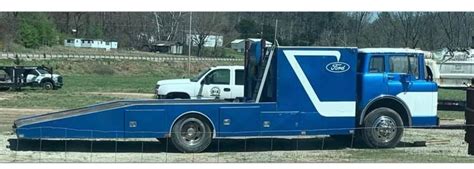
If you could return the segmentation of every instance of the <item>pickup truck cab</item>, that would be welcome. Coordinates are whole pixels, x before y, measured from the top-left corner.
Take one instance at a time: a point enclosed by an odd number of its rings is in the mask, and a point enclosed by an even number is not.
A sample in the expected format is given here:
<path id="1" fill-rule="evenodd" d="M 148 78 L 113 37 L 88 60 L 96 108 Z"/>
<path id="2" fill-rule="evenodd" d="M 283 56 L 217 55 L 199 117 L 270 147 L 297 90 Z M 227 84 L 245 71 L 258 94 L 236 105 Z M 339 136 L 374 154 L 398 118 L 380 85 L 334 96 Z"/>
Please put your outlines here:
<path id="1" fill-rule="evenodd" d="M 232 100 L 238 97 L 243 97 L 244 85 L 244 66 L 215 66 L 202 71 L 196 76 L 190 79 L 179 79 L 161 80 L 156 83 L 155 93 L 158 99 L 216 99 Z"/>

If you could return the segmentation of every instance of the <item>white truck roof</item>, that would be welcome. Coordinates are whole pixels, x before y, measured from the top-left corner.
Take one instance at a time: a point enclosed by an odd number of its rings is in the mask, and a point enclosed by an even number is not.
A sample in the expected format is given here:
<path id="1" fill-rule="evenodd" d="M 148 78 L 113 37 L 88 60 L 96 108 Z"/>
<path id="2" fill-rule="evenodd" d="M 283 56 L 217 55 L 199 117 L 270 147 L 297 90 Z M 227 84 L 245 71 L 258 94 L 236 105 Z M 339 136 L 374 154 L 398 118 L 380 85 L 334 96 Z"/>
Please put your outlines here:
<path id="1" fill-rule="evenodd" d="M 362 48 L 358 50 L 360 51 L 358 52 L 363 53 L 424 53 L 424 51 L 415 49 L 405 48 Z"/>
<path id="2" fill-rule="evenodd" d="M 211 68 L 229 68 L 240 69 L 244 69 L 244 66 L 234 65 L 232 66 L 214 66 Z"/>

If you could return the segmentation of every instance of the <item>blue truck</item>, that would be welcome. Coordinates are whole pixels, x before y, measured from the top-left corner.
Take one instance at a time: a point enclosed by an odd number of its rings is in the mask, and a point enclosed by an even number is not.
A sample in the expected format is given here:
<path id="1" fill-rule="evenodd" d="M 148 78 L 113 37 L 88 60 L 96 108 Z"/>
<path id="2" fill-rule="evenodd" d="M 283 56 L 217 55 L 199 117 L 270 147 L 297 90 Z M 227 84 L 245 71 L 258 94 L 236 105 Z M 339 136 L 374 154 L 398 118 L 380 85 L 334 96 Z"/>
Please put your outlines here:
<path id="1" fill-rule="evenodd" d="M 268 49 L 263 42 L 247 43 L 245 51 L 244 96 L 237 101 L 207 100 L 125 100 L 108 102 L 75 109 L 21 118 L 14 122 L 13 129 L 19 139 L 86 139 L 109 138 L 169 138 L 178 150 L 184 152 L 202 152 L 211 144 L 213 139 L 226 138 L 292 137 L 301 136 L 328 135 L 338 137 L 354 135 L 369 147 L 378 148 L 388 148 L 395 147 L 402 137 L 404 128 L 415 127 L 437 126 L 439 122 L 437 115 L 437 86 L 426 74 L 423 52 L 418 50 L 397 48 L 371 48 L 361 49 L 353 47 L 315 47 L 275 46 Z M 201 85 L 207 84 L 211 81 L 228 81 L 225 76 L 217 76 L 200 80 Z"/>

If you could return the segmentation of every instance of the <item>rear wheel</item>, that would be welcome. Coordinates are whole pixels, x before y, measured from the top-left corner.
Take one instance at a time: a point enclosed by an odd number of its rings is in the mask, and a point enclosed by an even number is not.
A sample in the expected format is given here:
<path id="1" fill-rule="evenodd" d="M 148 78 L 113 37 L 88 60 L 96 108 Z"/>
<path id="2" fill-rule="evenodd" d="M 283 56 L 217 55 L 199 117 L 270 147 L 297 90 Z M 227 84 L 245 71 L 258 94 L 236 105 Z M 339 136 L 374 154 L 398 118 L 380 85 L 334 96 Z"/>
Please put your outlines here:
<path id="1" fill-rule="evenodd" d="M 389 108 L 381 107 L 383 108 L 377 108 L 372 111 L 365 117 L 363 125 L 361 131 L 361 136 L 366 145 L 372 148 L 392 148 L 396 146 L 400 141 L 403 134 L 403 122 L 399 114 L 393 110 Z"/>
<path id="2" fill-rule="evenodd" d="M 210 144 L 212 140 L 212 132 L 210 127 L 208 123 L 197 116 L 186 116 L 188 117 L 181 118 L 176 122 L 172 129 L 171 138 L 172 142 L 179 151 L 187 153 L 192 153 L 204 151 Z"/>

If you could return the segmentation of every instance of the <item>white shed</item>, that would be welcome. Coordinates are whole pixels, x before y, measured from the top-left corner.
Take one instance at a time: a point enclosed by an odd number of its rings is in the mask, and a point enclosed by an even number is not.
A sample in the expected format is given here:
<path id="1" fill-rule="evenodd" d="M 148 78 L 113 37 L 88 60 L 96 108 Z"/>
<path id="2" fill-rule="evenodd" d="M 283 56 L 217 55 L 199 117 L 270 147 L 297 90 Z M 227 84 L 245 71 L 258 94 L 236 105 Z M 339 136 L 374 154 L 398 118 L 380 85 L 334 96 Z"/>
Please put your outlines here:
<path id="1" fill-rule="evenodd" d="M 231 42 L 231 48 L 237 51 L 238 52 L 244 52 L 245 46 L 245 39 L 236 39 Z M 259 38 L 249 38 L 248 40 L 252 41 L 253 42 L 259 42 L 262 40 Z M 266 42 L 266 47 L 271 47 L 272 45 L 272 43 L 268 41 L 264 41 Z"/>
<path id="2" fill-rule="evenodd" d="M 81 47 L 81 39 L 80 39 L 74 38 L 76 39 L 65 39 L 64 42 L 64 46 L 73 47 Z"/>
<path id="3" fill-rule="evenodd" d="M 117 49 L 118 47 L 118 42 L 110 41 L 106 41 L 94 39 L 80 39 L 74 38 L 76 39 L 66 39 L 64 42 L 64 46 L 72 47 L 87 48 L 94 48 L 110 50 L 111 49 Z"/>

